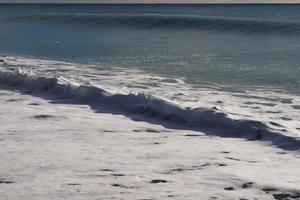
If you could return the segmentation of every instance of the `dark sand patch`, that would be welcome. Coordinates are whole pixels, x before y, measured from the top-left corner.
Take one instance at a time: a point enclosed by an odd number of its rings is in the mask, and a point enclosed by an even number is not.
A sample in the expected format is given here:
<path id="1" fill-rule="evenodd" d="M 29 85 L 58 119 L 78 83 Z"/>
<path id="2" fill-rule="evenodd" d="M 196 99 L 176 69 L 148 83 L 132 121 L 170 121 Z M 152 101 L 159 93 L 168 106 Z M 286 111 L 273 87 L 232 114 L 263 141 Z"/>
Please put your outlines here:
<path id="1" fill-rule="evenodd" d="M 229 157 L 224 157 L 227 159 L 237 161 L 242 161 L 240 159 Z"/>
<path id="2" fill-rule="evenodd" d="M 280 193 L 278 194 L 273 194 L 273 196 L 276 200 L 280 200 L 287 199 L 290 195 L 291 194 Z"/>
<path id="3" fill-rule="evenodd" d="M 149 128 L 145 130 L 146 132 L 155 133 L 160 133 L 160 131 L 158 130 L 153 129 Z"/>
<path id="4" fill-rule="evenodd" d="M 57 116 L 49 115 L 36 115 L 31 118 L 40 119 L 40 120 L 43 119 L 54 118 Z"/>
<path id="5" fill-rule="evenodd" d="M 247 161 L 245 162 L 252 163 L 258 163 L 258 161 L 249 160 L 251 161 Z"/>
<path id="6" fill-rule="evenodd" d="M 196 134 L 187 134 L 183 136 L 188 137 L 200 137 L 204 135 Z"/>
<path id="7" fill-rule="evenodd" d="M 170 132 L 169 130 L 160 130 L 149 128 L 145 129 L 134 129 L 131 131 L 136 132 L 142 132 L 155 133 Z"/>
<path id="8" fill-rule="evenodd" d="M 281 117 L 282 120 L 288 121 L 292 121 L 294 119 L 287 117 Z"/>
<path id="9" fill-rule="evenodd" d="M 29 103 L 28 105 L 36 106 L 41 105 L 40 103 Z"/>
<path id="10" fill-rule="evenodd" d="M 0 178 L 2 179 L 0 179 L 0 184 L 10 184 L 15 183 L 13 181 L 9 181 L 5 179 Z"/>
<path id="11" fill-rule="evenodd" d="M 282 113 L 282 111 L 265 111 L 265 113 L 275 114 Z"/>
<path id="12" fill-rule="evenodd" d="M 110 172 L 115 172 L 115 170 L 109 169 L 101 169 L 97 171 Z"/>
<path id="13" fill-rule="evenodd" d="M 82 184 L 78 183 L 67 183 L 67 185 L 72 186 L 80 186 Z"/>
<path id="14" fill-rule="evenodd" d="M 202 170 L 206 168 L 204 167 L 215 166 L 221 167 L 228 166 L 227 164 L 221 163 L 204 163 L 204 164 L 196 166 L 186 167 L 176 168 L 172 169 L 165 173 L 162 174 L 171 174 L 175 172 L 182 172 L 187 171 Z"/>
<path id="15" fill-rule="evenodd" d="M 276 152 L 276 154 L 287 154 L 287 152 Z"/>
<path id="16" fill-rule="evenodd" d="M 139 187 L 127 186 L 121 184 L 115 183 L 114 184 L 110 184 L 114 187 L 118 187 L 126 189 L 136 189 Z"/>
<path id="17" fill-rule="evenodd" d="M 216 200 L 218 198 L 216 197 L 212 196 L 214 197 L 209 197 L 208 200 Z"/>
<path id="18" fill-rule="evenodd" d="M 65 119 L 67 118 L 63 116 L 59 116 L 49 115 L 43 114 L 41 115 L 35 115 L 31 117 L 31 118 L 39 120 L 56 119 Z"/>
<path id="19" fill-rule="evenodd" d="M 111 174 L 111 176 L 116 177 L 121 177 L 126 175 L 124 174 Z"/>
<path id="20" fill-rule="evenodd" d="M 167 183 L 168 181 L 161 179 L 153 179 L 153 181 L 152 179 L 150 183 L 152 184 L 163 183 Z"/>
<path id="21" fill-rule="evenodd" d="M 273 194 L 273 197 L 277 200 L 285 200 L 296 199 L 300 199 L 300 194 L 298 193 L 291 194 L 289 193 L 275 193 L 277 194 Z"/>
<path id="22" fill-rule="evenodd" d="M 263 188 L 262 190 L 267 193 L 277 191 L 277 189 L 275 188 Z"/>
<path id="23" fill-rule="evenodd" d="M 169 198 L 174 197 L 177 195 L 167 195 L 167 197 L 171 197 Z"/>
<path id="24" fill-rule="evenodd" d="M 232 187 L 228 187 L 224 188 L 224 190 L 231 191 L 236 190 Z"/>
<path id="25" fill-rule="evenodd" d="M 4 101 L 7 102 L 13 102 L 25 100 L 20 98 L 18 99 L 11 99 Z"/>
<path id="26" fill-rule="evenodd" d="M 104 133 L 114 133 L 114 131 L 108 130 L 103 130 Z"/>
<path id="27" fill-rule="evenodd" d="M 250 188 L 252 187 L 253 183 L 254 182 L 246 182 L 248 183 L 243 183 L 242 186 L 243 189 Z"/>
<path id="28" fill-rule="evenodd" d="M 275 200 L 286 200 L 297 199 L 299 200 L 300 198 L 300 193 L 297 191 L 284 191 L 286 192 L 281 191 L 278 189 L 272 187 L 269 187 L 261 189 L 266 193 L 268 194 L 272 194 L 272 195 Z"/>
<path id="29" fill-rule="evenodd" d="M 250 105 L 260 105 L 272 107 L 276 106 L 276 104 L 272 103 L 257 102 L 246 102 L 243 104 Z"/>
<path id="30" fill-rule="evenodd" d="M 278 123 L 270 121 L 269 122 L 270 124 L 274 126 L 280 127 L 284 127 Z"/>
<path id="31" fill-rule="evenodd" d="M 225 154 L 229 154 L 231 152 L 227 151 L 221 151 L 221 153 Z"/>

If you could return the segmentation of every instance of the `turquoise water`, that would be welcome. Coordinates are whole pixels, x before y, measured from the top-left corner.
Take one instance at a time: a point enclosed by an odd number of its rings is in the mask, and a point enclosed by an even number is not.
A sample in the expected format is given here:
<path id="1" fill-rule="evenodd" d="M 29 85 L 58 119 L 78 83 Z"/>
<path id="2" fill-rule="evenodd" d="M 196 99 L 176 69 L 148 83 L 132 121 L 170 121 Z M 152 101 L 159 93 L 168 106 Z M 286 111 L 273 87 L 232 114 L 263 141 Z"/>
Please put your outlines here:
<path id="1" fill-rule="evenodd" d="M 191 83 L 196 86 L 216 85 L 220 87 L 233 89 L 254 88 L 282 89 L 290 93 L 296 94 L 300 93 L 300 57 L 300 6 L 296 5 L 34 5 L 0 5 L 0 54 L 67 61 L 86 64 L 91 63 L 97 65 L 99 70 L 116 69 L 120 68 L 129 69 L 140 69 L 148 73 L 158 74 L 163 76 L 183 78 L 187 83 Z"/>

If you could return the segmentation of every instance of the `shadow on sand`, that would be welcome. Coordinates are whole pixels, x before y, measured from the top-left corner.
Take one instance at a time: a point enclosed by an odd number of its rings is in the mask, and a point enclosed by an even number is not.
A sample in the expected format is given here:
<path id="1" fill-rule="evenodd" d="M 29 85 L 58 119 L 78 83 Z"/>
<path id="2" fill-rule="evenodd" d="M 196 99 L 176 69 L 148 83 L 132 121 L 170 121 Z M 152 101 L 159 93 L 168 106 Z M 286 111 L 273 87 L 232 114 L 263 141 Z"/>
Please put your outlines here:
<path id="1" fill-rule="evenodd" d="M 200 126 L 194 125 L 187 125 L 186 121 L 182 120 L 182 119 L 170 116 L 168 117 L 160 115 L 160 113 L 154 112 L 150 110 L 145 109 L 141 111 L 137 112 L 129 112 L 124 110 L 117 106 L 115 106 L 108 101 L 100 101 L 100 102 L 96 99 L 92 101 L 85 101 L 75 98 L 62 98 L 59 94 L 48 91 L 44 91 L 36 90 L 30 91 L 24 87 L 21 88 L 9 85 L 3 84 L 0 86 L 0 90 L 16 91 L 22 94 L 26 95 L 30 95 L 48 100 L 51 104 L 69 104 L 86 105 L 90 106 L 93 111 L 97 113 L 106 113 L 116 115 L 122 115 L 127 117 L 135 121 L 141 121 L 153 124 L 161 125 L 167 129 L 180 130 L 187 130 L 198 131 L 205 134 L 209 136 L 215 136 L 229 138 L 243 138 L 250 141 L 262 141 L 267 143 L 265 144 L 273 145 L 285 150 L 294 151 L 298 151 L 300 148 L 300 141 L 296 138 L 284 135 L 279 132 L 270 130 L 270 128 L 260 122 L 252 121 L 248 121 L 252 123 L 256 123 L 260 125 L 259 129 L 249 135 L 244 133 L 245 130 L 239 130 L 233 131 L 229 129 L 211 126 L 207 127 Z M 235 121 L 239 124 L 239 119 Z"/>

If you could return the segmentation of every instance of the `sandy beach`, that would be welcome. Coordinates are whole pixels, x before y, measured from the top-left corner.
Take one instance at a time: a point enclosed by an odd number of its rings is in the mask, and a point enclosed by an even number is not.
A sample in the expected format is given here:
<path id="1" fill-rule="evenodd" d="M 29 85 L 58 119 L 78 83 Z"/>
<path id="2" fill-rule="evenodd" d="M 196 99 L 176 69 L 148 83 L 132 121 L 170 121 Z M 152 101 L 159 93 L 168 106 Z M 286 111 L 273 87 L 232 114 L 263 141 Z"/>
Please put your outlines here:
<path id="1" fill-rule="evenodd" d="M 299 172 L 300 159 L 298 151 L 285 151 L 266 142 L 250 141 L 243 139 L 225 138 L 206 136 L 200 132 L 176 129 L 168 129 L 163 126 L 139 121 L 134 121 L 121 115 L 117 115 L 93 112 L 88 106 L 69 104 L 55 104 L 41 98 L 21 94 L 15 91 L 1 90 L 0 96 L 1 106 L 0 151 L 1 155 L 0 166 L 0 186 L 1 200 L 34 199 L 160 199 L 288 199 L 300 199 Z"/>

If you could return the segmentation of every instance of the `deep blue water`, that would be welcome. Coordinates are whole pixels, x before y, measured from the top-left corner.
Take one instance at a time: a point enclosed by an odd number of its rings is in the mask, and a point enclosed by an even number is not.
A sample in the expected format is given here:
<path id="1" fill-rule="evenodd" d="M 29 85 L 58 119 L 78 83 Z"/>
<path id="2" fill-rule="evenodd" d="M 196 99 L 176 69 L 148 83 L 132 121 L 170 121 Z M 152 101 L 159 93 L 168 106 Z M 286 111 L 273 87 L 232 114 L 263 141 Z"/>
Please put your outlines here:
<path id="1" fill-rule="evenodd" d="M 199 85 L 212 83 L 230 87 L 279 87 L 293 93 L 299 93 L 300 89 L 300 6 L 296 5 L 0 5 L 0 54 L 71 61 L 73 62 L 98 64 L 100 70 L 104 68 L 135 68 L 145 70 L 146 73 L 155 73 L 167 76 L 183 77 L 187 82 Z"/>

